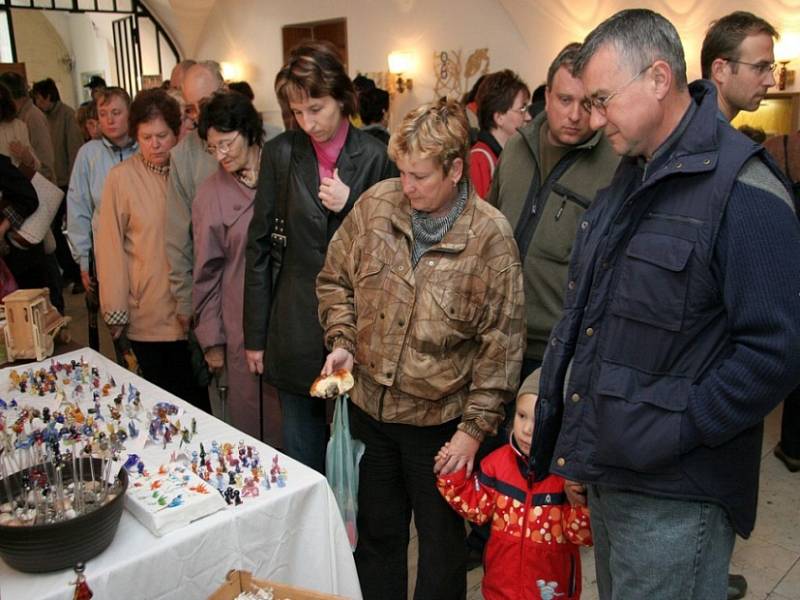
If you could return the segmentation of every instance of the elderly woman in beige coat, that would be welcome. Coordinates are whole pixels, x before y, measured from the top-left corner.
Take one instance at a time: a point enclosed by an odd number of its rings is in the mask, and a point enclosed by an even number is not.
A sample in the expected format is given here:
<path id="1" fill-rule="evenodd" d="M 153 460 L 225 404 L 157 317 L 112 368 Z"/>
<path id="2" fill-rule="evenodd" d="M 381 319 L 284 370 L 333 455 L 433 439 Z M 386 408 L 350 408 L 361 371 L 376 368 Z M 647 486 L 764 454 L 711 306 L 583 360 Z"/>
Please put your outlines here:
<path id="1" fill-rule="evenodd" d="M 194 385 L 185 332 L 177 318 L 176 301 L 170 290 L 168 275 L 169 271 L 164 240 L 166 189 L 169 169 L 170 151 L 177 141 L 181 115 L 177 102 L 160 89 L 141 91 L 130 106 L 130 133 L 138 142 L 140 151 L 110 170 L 104 186 L 95 239 L 95 248 L 102 314 L 115 339 L 125 335 L 130 340 L 144 377 L 153 383 L 203 409 L 208 411 L 208 398 Z"/>

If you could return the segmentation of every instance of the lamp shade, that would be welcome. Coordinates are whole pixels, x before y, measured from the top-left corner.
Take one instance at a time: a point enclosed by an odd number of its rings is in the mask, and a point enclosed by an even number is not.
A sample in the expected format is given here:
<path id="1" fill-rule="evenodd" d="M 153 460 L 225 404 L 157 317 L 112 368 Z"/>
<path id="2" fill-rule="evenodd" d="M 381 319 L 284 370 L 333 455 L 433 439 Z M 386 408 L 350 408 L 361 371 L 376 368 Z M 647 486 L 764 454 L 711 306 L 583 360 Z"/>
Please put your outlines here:
<path id="1" fill-rule="evenodd" d="M 389 72 L 393 74 L 398 74 L 407 73 L 410 71 L 412 63 L 412 55 L 408 52 L 393 52 L 388 55 Z"/>

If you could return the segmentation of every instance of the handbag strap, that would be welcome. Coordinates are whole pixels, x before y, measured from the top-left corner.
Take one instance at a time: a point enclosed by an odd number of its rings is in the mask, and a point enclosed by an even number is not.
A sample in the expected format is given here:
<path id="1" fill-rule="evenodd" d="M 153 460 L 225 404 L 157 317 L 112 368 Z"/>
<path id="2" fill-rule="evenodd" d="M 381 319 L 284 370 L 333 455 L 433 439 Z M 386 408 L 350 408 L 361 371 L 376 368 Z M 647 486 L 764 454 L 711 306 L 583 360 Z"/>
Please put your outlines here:
<path id="1" fill-rule="evenodd" d="M 271 242 L 273 246 L 281 248 L 281 255 L 287 244 L 286 221 L 288 188 L 291 169 L 291 158 L 294 140 L 293 134 L 291 139 L 281 146 L 278 159 L 279 177 L 279 182 L 280 186 L 275 203 L 275 213 L 271 238 Z"/>

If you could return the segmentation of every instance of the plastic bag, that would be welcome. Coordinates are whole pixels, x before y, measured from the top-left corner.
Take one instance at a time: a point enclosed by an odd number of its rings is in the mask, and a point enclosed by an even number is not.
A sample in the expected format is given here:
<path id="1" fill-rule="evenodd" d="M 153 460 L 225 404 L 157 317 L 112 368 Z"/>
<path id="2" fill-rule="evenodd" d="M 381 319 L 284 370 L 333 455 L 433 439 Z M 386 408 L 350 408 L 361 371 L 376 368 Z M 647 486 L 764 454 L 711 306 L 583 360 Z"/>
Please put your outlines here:
<path id="1" fill-rule="evenodd" d="M 359 463 L 364 453 L 365 447 L 364 443 L 351 437 L 348 414 L 348 396 L 344 394 L 337 397 L 335 407 L 330 439 L 327 446 L 326 457 L 326 473 L 327 479 L 336 499 L 346 530 L 352 551 L 356 551 L 357 533 L 356 521 L 358 505 Z"/>

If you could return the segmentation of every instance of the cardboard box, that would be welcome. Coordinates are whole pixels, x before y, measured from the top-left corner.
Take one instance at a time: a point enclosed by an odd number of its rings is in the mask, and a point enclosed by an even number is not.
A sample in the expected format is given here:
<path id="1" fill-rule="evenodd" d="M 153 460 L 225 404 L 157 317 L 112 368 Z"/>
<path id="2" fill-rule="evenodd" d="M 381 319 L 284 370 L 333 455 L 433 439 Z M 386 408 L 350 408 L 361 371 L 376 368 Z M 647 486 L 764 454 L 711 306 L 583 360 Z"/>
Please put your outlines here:
<path id="1" fill-rule="evenodd" d="M 250 571 L 232 570 L 227 574 L 226 582 L 211 595 L 207 600 L 234 600 L 241 592 L 252 591 L 256 588 L 272 589 L 275 600 L 347 600 L 341 596 L 322 593 L 252 577 Z"/>

